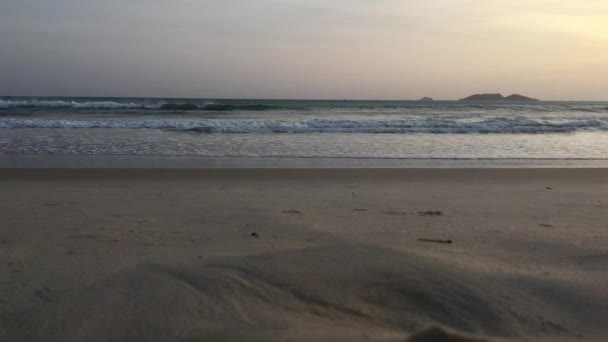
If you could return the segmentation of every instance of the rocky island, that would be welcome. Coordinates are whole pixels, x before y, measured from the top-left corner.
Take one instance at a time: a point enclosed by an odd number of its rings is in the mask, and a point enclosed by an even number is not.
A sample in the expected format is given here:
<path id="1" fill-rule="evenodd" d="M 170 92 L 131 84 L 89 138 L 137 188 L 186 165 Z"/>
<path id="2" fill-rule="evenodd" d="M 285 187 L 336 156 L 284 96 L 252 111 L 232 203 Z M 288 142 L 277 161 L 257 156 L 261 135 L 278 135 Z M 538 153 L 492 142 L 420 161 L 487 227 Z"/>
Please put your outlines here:
<path id="1" fill-rule="evenodd" d="M 464 102 L 539 102 L 539 99 L 532 98 L 517 94 L 515 94 L 505 97 L 501 94 L 498 93 L 494 94 L 478 94 L 472 95 L 463 99 L 458 100 Z"/>
<path id="2" fill-rule="evenodd" d="M 424 97 L 420 99 L 417 101 L 424 102 L 433 102 L 434 100 L 433 98 L 429 97 Z"/>

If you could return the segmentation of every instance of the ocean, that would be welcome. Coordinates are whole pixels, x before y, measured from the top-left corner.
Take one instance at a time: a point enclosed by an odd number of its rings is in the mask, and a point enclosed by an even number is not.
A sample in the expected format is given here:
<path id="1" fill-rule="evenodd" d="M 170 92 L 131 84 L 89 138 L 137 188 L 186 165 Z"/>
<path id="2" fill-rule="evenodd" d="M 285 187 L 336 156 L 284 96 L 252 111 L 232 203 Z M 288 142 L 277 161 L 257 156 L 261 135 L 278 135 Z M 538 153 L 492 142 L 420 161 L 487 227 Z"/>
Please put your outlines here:
<path id="1" fill-rule="evenodd" d="M 200 157 L 257 158 L 319 158 L 386 159 L 507 160 L 511 159 L 534 160 L 608 160 L 608 103 L 596 102 L 482 103 L 467 103 L 451 101 L 420 102 L 416 101 L 354 101 L 240 100 L 128 98 L 82 98 L 0 97 L 0 155 L 30 154 L 43 155 L 195 156 Z"/>

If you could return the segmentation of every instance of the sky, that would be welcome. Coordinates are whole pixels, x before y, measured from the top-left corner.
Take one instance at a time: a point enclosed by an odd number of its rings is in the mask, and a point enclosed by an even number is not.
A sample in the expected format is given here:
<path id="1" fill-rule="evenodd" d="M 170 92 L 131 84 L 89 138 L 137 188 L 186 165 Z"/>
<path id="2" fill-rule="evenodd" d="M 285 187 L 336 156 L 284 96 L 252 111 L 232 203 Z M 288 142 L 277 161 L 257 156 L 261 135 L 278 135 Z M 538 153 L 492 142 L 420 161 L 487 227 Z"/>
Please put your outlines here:
<path id="1" fill-rule="evenodd" d="M 499 92 L 506 94 L 519 93 L 547 100 L 608 100 L 608 0 L 221 0 L 0 0 L 0 95 L 47 96 L 112 96 L 216 98 L 412 99 L 428 96 L 438 99 L 458 99 L 474 93 Z"/>

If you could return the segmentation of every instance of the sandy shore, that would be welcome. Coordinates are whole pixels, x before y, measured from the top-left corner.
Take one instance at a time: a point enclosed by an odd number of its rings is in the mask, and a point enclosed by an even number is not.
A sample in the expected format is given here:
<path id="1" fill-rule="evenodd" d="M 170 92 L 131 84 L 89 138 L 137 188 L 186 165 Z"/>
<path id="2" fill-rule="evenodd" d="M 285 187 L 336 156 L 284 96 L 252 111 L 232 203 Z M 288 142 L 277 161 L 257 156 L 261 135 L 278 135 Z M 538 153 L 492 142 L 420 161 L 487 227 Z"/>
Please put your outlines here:
<path id="1" fill-rule="evenodd" d="M 433 325 L 495 341 L 602 341 L 608 338 L 608 171 L 604 169 L 421 170 L 235 170 L 0 170 L 0 341 L 146 341 L 277 340 L 407 340 L 412 333 Z M 438 341 L 442 339 L 419 337 L 414 341 Z"/>

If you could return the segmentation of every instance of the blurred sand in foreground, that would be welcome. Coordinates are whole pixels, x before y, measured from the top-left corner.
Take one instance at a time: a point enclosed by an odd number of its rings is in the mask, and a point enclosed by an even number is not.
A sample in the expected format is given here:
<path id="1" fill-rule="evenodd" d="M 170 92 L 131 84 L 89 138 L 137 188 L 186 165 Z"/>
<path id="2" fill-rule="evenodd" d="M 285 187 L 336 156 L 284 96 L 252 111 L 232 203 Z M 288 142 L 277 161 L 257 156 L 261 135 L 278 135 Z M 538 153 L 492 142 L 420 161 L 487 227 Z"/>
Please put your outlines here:
<path id="1" fill-rule="evenodd" d="M 356 340 L 404 341 L 417 332 L 410 341 L 470 341 L 459 334 L 497 341 L 600 341 L 608 339 L 608 176 L 605 169 L 425 170 L 258 170 L 1 170 L 0 180 L 0 341 L 190 341 L 245 340 L 263 341 Z"/>

